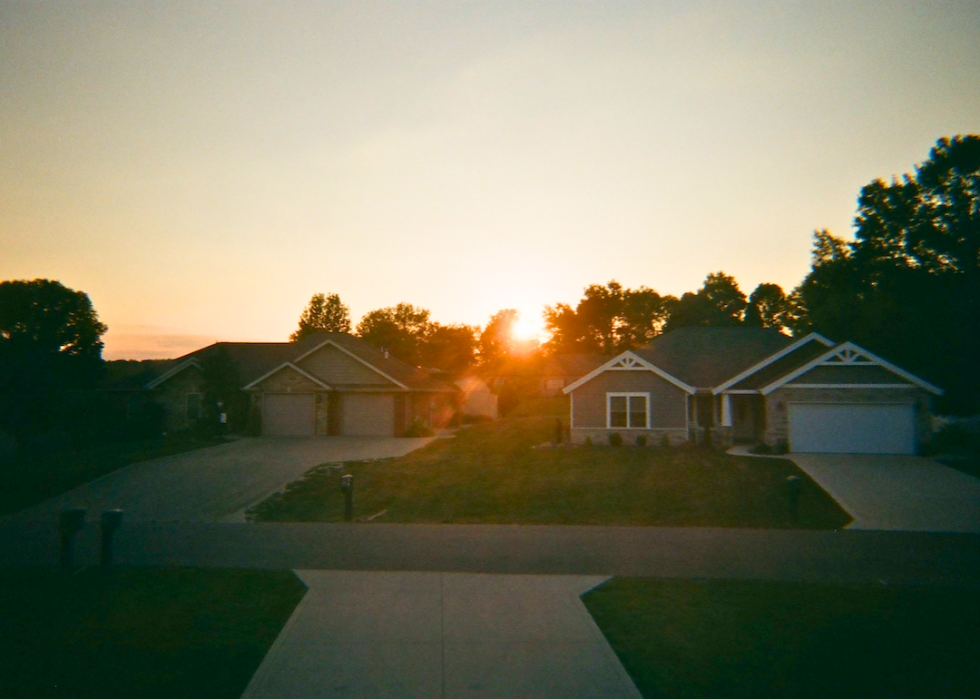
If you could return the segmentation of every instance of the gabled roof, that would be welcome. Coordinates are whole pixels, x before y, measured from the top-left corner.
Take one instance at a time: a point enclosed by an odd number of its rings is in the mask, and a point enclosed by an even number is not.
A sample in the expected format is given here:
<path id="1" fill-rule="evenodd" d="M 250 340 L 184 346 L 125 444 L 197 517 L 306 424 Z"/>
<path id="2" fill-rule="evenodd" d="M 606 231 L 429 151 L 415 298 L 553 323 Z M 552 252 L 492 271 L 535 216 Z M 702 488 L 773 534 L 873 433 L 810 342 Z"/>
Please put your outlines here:
<path id="1" fill-rule="evenodd" d="M 305 378 L 325 389 L 331 389 L 331 387 L 294 364 L 290 362 L 286 362 L 272 369 L 243 387 L 243 390 L 247 390 L 280 371 L 289 370 L 296 372 Z"/>
<path id="2" fill-rule="evenodd" d="M 549 357 L 543 370 L 543 374 L 549 376 L 580 377 L 585 375 L 612 359 L 612 355 L 605 355 L 581 353 L 570 353 L 566 354 L 556 354 Z"/>
<path id="3" fill-rule="evenodd" d="M 240 383 L 243 387 L 251 385 L 285 365 L 293 364 L 322 346 L 332 344 L 356 360 L 368 366 L 397 385 L 412 390 L 452 391 L 453 387 L 432 377 L 426 372 L 385 354 L 359 338 L 343 333 L 316 333 L 296 342 L 268 343 L 251 343 L 219 342 L 174 360 L 169 371 L 147 384 L 148 389 L 159 385 L 188 366 L 197 365 L 220 352 L 226 353 L 238 370 Z"/>
<path id="4" fill-rule="evenodd" d="M 767 384 L 788 372 L 808 362 L 835 345 L 832 341 L 816 333 L 812 333 L 795 341 L 716 387 L 712 392 L 718 394 L 728 390 L 747 390 L 756 389 Z"/>
<path id="5" fill-rule="evenodd" d="M 632 351 L 626 351 L 606 362 L 578 380 L 563 389 L 564 394 L 568 394 L 580 386 L 590 381 L 598 375 L 607 371 L 650 371 L 688 393 L 692 395 L 696 391 L 695 387 L 689 385 L 645 360 Z"/>
<path id="6" fill-rule="evenodd" d="M 738 327 L 685 327 L 655 338 L 650 344 L 635 351 L 637 355 L 687 384 L 702 389 L 712 389 L 794 343 L 793 339 L 773 329 Z"/>
<path id="7" fill-rule="evenodd" d="M 851 342 L 844 342 L 832 348 L 768 384 L 761 387 L 760 391 L 763 395 L 767 395 L 775 390 L 814 369 L 821 366 L 851 366 L 855 367 L 870 366 L 881 367 L 909 382 L 937 395 L 941 395 L 945 392 L 937 387 Z"/>

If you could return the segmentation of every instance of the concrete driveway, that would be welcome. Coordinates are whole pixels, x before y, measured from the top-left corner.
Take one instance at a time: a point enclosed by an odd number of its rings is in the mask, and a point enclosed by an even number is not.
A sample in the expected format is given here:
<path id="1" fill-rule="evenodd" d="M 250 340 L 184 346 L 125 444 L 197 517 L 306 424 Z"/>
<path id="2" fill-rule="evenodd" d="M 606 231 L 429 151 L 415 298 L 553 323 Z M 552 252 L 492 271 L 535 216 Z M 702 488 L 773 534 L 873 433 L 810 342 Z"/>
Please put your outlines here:
<path id="1" fill-rule="evenodd" d="M 980 480 L 927 458 L 910 456 L 871 455 L 801 454 L 787 455 L 792 460 L 839 503 L 855 520 L 848 528 L 863 529 L 945 532 L 980 532 Z"/>
<path id="2" fill-rule="evenodd" d="M 310 468 L 322 463 L 399 456 L 425 445 L 431 438 L 308 437 L 264 437 L 244 439 L 217 446 L 165 457 L 125 467 L 95 480 L 76 489 L 14 515 L 10 518 L 53 521 L 59 511 L 67 507 L 89 508 L 89 520 L 96 519 L 104 509 L 123 508 L 126 521 L 244 521 L 244 509 L 282 488 L 286 484 L 298 479 Z"/>

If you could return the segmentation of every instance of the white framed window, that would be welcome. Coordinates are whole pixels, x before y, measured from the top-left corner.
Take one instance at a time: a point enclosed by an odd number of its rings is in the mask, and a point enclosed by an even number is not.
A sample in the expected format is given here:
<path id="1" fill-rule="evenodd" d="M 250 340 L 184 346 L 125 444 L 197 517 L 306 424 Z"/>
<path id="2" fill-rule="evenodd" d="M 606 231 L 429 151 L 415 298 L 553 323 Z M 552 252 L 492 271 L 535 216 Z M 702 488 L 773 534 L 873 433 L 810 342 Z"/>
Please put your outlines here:
<path id="1" fill-rule="evenodd" d="M 649 393 L 607 393 L 607 428 L 638 429 L 649 429 Z"/>
<path id="2" fill-rule="evenodd" d="M 188 393 L 186 396 L 186 420 L 190 422 L 200 419 L 203 415 L 203 394 L 199 393 Z"/>

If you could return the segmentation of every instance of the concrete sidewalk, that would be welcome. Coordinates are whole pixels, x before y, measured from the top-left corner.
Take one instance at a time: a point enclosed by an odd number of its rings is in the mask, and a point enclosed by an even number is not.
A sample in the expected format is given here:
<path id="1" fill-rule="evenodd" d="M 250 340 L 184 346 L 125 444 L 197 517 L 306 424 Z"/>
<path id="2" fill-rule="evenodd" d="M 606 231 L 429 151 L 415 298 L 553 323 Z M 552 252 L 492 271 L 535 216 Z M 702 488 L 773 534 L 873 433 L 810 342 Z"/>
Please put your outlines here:
<path id="1" fill-rule="evenodd" d="M 600 576 L 514 576 L 438 573 L 375 573 L 301 570 L 297 572 L 309 589 L 249 684 L 242 699 L 269 699 L 282 697 L 411 698 L 517 697 L 585 699 L 595 697 L 639 699 L 640 695 L 578 596 L 606 579 Z"/>

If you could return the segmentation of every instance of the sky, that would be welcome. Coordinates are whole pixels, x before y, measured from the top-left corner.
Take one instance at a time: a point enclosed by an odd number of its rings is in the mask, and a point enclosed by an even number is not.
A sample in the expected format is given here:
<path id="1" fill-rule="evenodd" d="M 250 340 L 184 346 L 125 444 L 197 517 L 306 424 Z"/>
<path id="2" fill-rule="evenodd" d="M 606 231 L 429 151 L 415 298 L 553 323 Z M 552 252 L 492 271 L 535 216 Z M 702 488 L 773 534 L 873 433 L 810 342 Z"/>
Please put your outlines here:
<path id="1" fill-rule="evenodd" d="M 483 324 L 499 309 L 512 308 L 537 321 L 545 304 L 578 302 L 585 286 L 610 281 L 676 295 L 697 289 L 710 271 L 732 273 L 747 294 L 762 281 L 795 287 L 809 270 L 813 230 L 825 228 L 849 238 L 859 188 L 873 180 L 912 171 L 939 137 L 980 131 L 980 2 L 506 2 L 138 2 L 0 2 L 0 279 L 50 278 L 87 293 L 108 330 L 104 354 L 107 359 L 175 357 L 215 341 L 285 341 L 313 293 L 338 293 L 356 320 L 370 310 L 405 302 L 428 309 L 439 323 Z"/>

